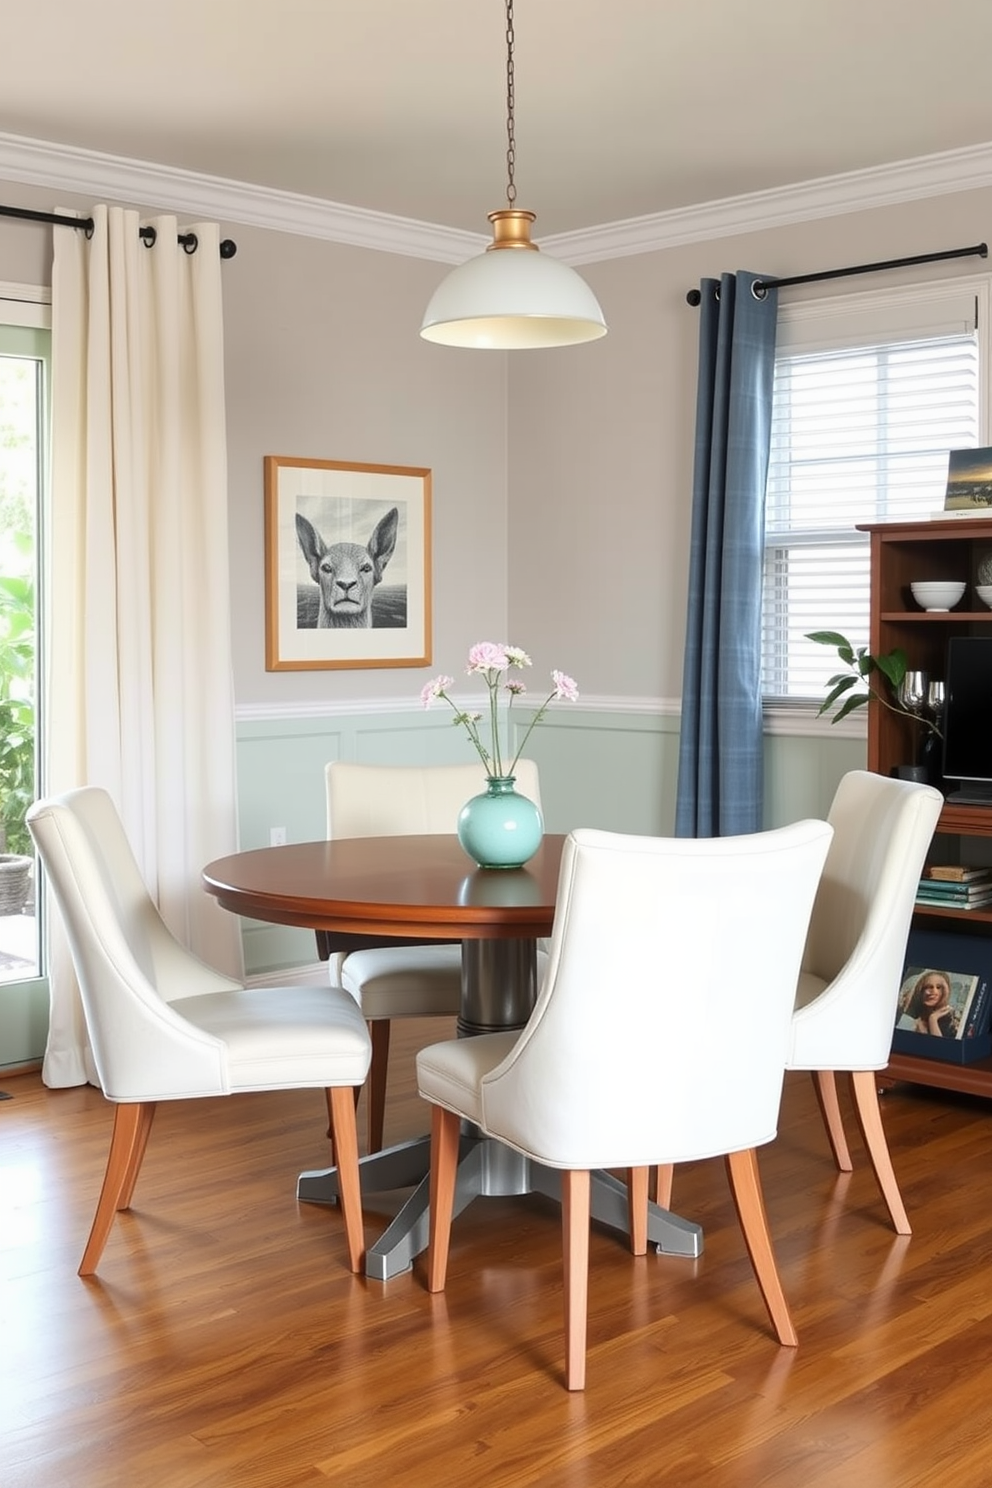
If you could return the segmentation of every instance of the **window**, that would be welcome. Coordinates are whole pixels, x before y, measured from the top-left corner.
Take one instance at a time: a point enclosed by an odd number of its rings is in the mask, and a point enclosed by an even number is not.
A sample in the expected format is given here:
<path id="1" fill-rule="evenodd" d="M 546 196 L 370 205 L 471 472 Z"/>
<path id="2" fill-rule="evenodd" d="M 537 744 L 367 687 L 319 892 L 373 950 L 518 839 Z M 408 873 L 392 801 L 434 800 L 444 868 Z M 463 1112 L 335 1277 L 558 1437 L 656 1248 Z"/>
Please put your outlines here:
<path id="1" fill-rule="evenodd" d="M 0 285 L 0 854 L 0 983 L 7 992 L 13 984 L 39 976 L 40 950 L 32 868 L 33 849 L 23 816 L 35 793 L 37 631 L 35 617 L 38 522 L 47 440 L 47 395 L 49 348 L 48 310 L 38 293 Z"/>
<path id="2" fill-rule="evenodd" d="M 804 639 L 807 631 L 837 629 L 859 646 L 868 642 L 869 537 L 855 529 L 858 522 L 928 517 L 943 506 L 949 449 L 975 447 L 985 443 L 984 400 L 989 386 L 982 360 L 989 347 L 989 280 L 971 278 L 928 287 L 832 298 L 780 308 L 770 462 L 767 486 L 761 687 L 766 703 L 787 706 L 823 700 L 826 680 L 837 668 L 831 652 Z"/>

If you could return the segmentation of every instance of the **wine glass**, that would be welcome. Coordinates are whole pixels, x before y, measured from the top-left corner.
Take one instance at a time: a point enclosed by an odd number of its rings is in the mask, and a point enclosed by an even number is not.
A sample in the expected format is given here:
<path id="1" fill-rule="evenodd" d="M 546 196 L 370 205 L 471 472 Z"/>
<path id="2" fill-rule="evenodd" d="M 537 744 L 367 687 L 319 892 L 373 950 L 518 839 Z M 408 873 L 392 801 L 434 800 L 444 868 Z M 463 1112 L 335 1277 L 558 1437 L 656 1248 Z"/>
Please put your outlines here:
<path id="1" fill-rule="evenodd" d="M 926 699 L 926 711 L 935 725 L 939 725 L 943 712 L 945 697 L 945 685 L 943 680 L 933 679 L 928 684 Z"/>
<path id="2" fill-rule="evenodd" d="M 907 670 L 898 686 L 897 693 L 898 702 L 905 711 L 920 718 L 927 706 L 930 682 L 926 671 L 916 670 Z"/>

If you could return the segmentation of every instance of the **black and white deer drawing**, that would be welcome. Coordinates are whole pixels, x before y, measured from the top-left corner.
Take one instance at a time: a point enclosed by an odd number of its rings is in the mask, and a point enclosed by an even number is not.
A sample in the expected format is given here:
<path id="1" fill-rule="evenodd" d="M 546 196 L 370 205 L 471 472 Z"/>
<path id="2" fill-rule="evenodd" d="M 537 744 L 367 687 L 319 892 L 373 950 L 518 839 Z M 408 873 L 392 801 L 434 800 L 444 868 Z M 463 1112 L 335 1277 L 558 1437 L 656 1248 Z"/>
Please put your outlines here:
<path id="1" fill-rule="evenodd" d="M 398 525 L 398 509 L 394 507 L 378 521 L 366 546 L 351 542 L 326 543 L 308 519 L 296 514 L 297 536 L 312 578 L 319 590 L 318 628 L 367 628 L 372 626 L 372 596 L 395 549 Z"/>

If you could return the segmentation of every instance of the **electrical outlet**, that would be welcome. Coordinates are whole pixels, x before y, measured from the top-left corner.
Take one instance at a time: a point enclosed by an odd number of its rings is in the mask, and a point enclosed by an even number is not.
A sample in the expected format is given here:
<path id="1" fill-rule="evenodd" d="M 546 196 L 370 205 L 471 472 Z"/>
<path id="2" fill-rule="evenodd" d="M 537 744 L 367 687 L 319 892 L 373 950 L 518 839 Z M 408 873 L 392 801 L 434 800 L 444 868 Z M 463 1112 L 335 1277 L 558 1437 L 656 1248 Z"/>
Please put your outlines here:
<path id="1" fill-rule="evenodd" d="M 271 846 L 277 846 L 286 845 L 287 839 L 286 828 L 280 827 L 270 827 L 269 841 Z"/>

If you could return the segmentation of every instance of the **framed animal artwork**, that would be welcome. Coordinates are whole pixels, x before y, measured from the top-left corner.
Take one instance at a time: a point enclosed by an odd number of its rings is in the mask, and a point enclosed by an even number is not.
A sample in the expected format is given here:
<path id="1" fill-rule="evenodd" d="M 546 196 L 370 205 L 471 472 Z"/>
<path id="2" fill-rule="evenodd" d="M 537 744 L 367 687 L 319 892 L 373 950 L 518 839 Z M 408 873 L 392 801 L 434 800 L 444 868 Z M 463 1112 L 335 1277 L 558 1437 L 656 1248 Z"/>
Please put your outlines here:
<path id="1" fill-rule="evenodd" d="M 266 670 L 286 670 L 422 666 L 431 662 L 431 473 L 430 469 L 265 456 Z"/>

